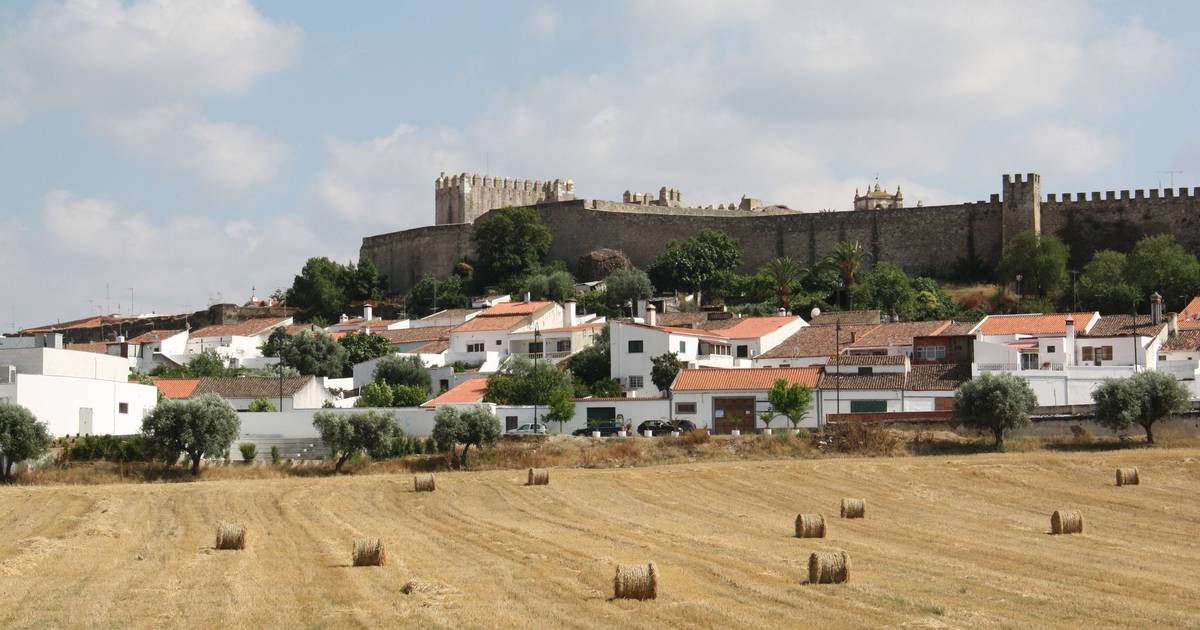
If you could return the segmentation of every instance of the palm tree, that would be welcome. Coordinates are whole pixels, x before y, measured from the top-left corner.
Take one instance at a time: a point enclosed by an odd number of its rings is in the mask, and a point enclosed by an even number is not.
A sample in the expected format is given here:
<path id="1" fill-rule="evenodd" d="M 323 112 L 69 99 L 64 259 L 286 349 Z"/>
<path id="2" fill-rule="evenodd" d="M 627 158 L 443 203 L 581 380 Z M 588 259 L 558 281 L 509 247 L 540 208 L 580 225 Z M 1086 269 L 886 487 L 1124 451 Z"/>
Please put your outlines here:
<path id="1" fill-rule="evenodd" d="M 847 307 L 849 306 L 849 291 L 855 284 L 859 273 L 864 263 L 870 258 L 870 254 L 864 249 L 859 241 L 844 241 L 837 244 L 827 258 L 828 262 L 837 269 L 842 279 L 844 293 L 846 297 Z"/>
<path id="2" fill-rule="evenodd" d="M 790 312 L 790 300 L 794 286 L 808 272 L 790 257 L 778 257 L 771 260 L 761 268 L 761 272 L 771 283 L 780 307 Z"/>

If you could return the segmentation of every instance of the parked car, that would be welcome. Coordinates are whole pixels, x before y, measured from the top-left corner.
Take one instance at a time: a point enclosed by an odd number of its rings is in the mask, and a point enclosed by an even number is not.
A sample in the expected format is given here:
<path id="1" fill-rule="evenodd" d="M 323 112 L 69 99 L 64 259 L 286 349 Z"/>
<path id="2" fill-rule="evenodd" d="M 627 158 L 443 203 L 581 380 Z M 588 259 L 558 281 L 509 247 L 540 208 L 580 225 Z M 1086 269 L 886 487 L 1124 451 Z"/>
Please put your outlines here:
<path id="1" fill-rule="evenodd" d="M 511 434 L 528 434 L 532 435 L 537 434 L 547 434 L 548 432 L 546 425 L 542 424 L 526 423 L 521 425 L 517 428 L 508 432 Z"/>
<path id="2" fill-rule="evenodd" d="M 647 420 L 638 425 L 637 430 L 639 435 L 643 435 L 646 430 L 652 431 L 652 435 L 668 435 L 674 431 L 687 432 L 695 430 L 696 426 L 693 422 L 685 420 L 678 420 L 673 422 L 664 420 Z"/>
<path id="3" fill-rule="evenodd" d="M 599 431 L 602 436 L 615 436 L 619 431 L 624 430 L 623 425 L 615 420 L 600 420 L 592 423 L 586 428 L 575 430 L 572 435 L 576 436 L 587 437 L 591 436 L 593 431 Z"/>

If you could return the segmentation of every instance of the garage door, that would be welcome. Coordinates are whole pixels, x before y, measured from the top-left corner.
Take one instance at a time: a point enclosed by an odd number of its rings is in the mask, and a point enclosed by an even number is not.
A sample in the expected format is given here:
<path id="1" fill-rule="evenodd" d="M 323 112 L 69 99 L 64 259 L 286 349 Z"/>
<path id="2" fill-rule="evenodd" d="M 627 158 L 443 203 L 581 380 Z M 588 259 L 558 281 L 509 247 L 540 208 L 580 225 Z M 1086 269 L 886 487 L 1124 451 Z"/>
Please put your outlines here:
<path id="1" fill-rule="evenodd" d="M 719 434 L 727 434 L 736 429 L 746 433 L 752 433 L 755 429 L 755 419 L 754 415 L 755 399 L 751 397 L 741 398 L 713 398 L 714 422 L 714 431 Z"/>

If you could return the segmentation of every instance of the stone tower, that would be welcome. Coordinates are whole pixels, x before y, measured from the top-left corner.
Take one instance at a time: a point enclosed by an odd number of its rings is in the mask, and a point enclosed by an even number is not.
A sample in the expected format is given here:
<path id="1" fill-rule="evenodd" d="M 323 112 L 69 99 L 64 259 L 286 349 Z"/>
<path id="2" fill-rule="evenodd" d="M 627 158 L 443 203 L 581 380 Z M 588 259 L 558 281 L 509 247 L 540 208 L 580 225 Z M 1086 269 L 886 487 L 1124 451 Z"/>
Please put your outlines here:
<path id="1" fill-rule="evenodd" d="M 854 210 L 903 208 L 903 197 L 899 186 L 894 194 L 882 189 L 877 180 L 873 186 L 868 186 L 865 194 L 860 195 L 856 188 L 854 200 Z"/>
<path id="2" fill-rule="evenodd" d="M 1036 234 L 1041 234 L 1041 203 L 1040 174 L 1028 173 L 1023 181 L 1021 174 L 1003 175 L 1002 186 L 1002 226 L 1001 241 L 1005 245 L 1022 232 L 1033 230 Z"/>
<path id="3" fill-rule="evenodd" d="M 499 208 L 521 206 L 575 199 L 574 181 L 557 179 L 544 182 L 532 180 L 464 173 L 447 177 L 443 172 L 435 181 L 435 225 L 471 223 L 478 217 L 490 210 Z"/>

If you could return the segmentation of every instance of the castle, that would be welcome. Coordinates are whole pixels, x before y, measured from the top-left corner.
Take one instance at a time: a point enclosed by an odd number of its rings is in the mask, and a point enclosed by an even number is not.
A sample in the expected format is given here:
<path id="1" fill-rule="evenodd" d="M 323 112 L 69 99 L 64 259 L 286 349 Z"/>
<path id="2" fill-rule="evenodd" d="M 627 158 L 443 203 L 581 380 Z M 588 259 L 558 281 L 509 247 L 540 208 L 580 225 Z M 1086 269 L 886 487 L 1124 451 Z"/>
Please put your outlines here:
<path id="1" fill-rule="evenodd" d="M 680 190 L 664 186 L 656 194 L 625 191 L 620 201 L 577 199 L 573 180 L 534 181 L 464 173 L 452 176 L 440 175 L 435 182 L 435 225 L 363 238 L 360 254 L 386 274 L 391 291 L 406 292 L 424 275 L 448 276 L 458 258 L 473 256 L 470 234 L 473 222 L 495 208 L 526 205 L 537 210 L 554 235 L 549 256 L 574 265 L 579 257 L 601 247 L 623 250 L 638 267 L 650 264 L 668 240 L 684 240 L 704 228 L 722 229 L 740 242 L 744 251 L 742 272 L 755 269 L 774 257 L 787 255 L 805 264 L 813 264 L 841 241 L 857 240 L 869 249 L 873 259 L 894 262 L 910 273 L 946 277 L 965 260 L 994 266 L 1006 242 L 1025 230 L 1057 234 L 1077 253 L 1106 248 L 1127 249 L 1144 234 L 1171 233 L 1190 251 L 1200 251 L 1200 188 L 1100 191 L 1042 195 L 1039 174 L 1003 175 L 1000 192 L 985 200 L 951 205 L 904 207 L 899 187 L 894 195 L 876 185 L 855 198 L 853 212 L 799 212 L 782 205 L 766 205 L 754 198 L 701 207 L 685 205 Z"/>

